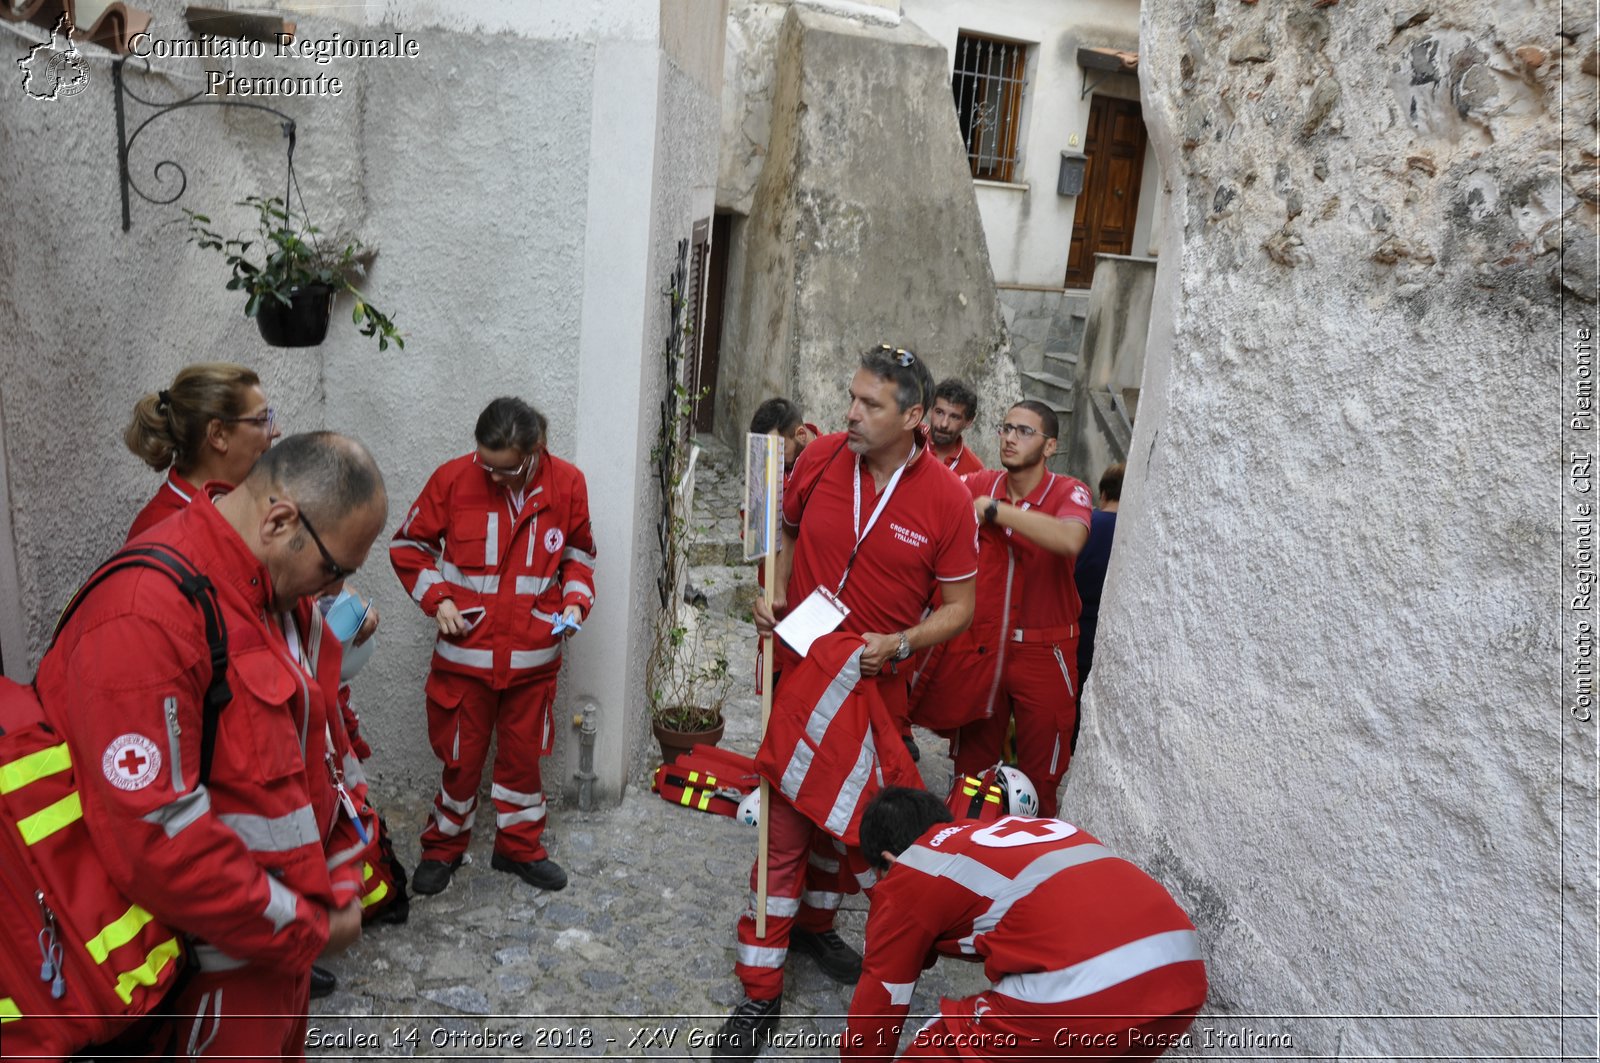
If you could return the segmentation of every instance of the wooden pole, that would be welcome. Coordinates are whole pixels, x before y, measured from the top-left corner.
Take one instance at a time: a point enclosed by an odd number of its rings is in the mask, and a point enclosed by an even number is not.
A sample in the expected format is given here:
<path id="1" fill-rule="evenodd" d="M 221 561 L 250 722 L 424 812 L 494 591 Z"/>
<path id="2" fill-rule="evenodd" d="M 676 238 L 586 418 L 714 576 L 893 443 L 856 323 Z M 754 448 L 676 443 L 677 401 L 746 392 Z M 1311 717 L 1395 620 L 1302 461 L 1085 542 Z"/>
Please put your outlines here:
<path id="1" fill-rule="evenodd" d="M 758 823 L 758 853 L 755 921 L 757 939 L 765 939 L 768 883 L 770 811 L 772 807 L 769 783 L 763 777 L 760 783 L 760 813 Z M 778 552 L 782 544 L 782 513 L 773 513 L 770 527 L 769 548 L 764 557 L 764 600 L 770 611 L 774 598 Z M 768 636 L 762 639 L 762 682 L 761 737 L 764 741 L 771 712 L 773 699 L 775 638 Z M 768 459 L 766 472 L 768 505 L 775 508 L 779 479 L 779 457 L 782 453 L 782 442 L 777 432 L 770 432 L 769 437 Z"/>

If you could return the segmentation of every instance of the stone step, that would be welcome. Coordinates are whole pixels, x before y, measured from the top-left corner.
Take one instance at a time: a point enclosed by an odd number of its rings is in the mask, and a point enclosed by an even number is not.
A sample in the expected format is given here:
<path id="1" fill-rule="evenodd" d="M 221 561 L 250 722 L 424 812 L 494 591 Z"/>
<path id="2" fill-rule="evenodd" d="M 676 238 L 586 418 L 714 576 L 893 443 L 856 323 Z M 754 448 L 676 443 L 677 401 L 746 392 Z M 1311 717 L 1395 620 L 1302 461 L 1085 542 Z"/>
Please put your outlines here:
<path id="1" fill-rule="evenodd" d="M 1024 394 L 1031 398 L 1036 398 L 1048 403 L 1054 407 L 1060 404 L 1070 410 L 1074 385 L 1071 379 L 1046 372 L 1025 372 L 1021 374 Z"/>
<path id="2" fill-rule="evenodd" d="M 1047 350 L 1044 355 L 1044 372 L 1054 376 L 1070 380 L 1075 378 L 1079 361 L 1079 355 L 1075 352 L 1053 351 Z"/>
<path id="3" fill-rule="evenodd" d="M 708 541 L 695 541 L 689 545 L 687 552 L 689 564 L 693 566 L 731 566 L 743 564 L 743 545 L 741 541 Z"/>
<path id="4" fill-rule="evenodd" d="M 725 565 L 691 565 L 687 575 L 684 594 L 685 601 L 697 607 L 703 607 L 715 614 L 742 617 L 749 616 L 759 590 L 756 580 L 754 564 L 741 564 L 737 566 Z"/>

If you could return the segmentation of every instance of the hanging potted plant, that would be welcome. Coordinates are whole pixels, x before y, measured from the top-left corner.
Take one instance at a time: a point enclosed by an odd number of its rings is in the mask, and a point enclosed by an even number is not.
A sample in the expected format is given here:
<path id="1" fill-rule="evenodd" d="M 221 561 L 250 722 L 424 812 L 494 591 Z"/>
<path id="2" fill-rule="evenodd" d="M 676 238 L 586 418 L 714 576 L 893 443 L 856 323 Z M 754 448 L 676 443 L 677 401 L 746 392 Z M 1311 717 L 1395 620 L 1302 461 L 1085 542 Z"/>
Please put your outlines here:
<path id="1" fill-rule="evenodd" d="M 364 336 L 376 337 L 381 352 L 392 342 L 403 350 L 404 340 L 390 317 L 373 306 L 352 282 L 362 271 L 360 242 L 351 241 L 338 251 L 326 250 L 317 242 L 318 228 L 291 214 L 283 199 L 252 196 L 239 203 L 256 211 L 259 231 L 253 239 L 227 238 L 211 229 L 211 218 L 188 209 L 191 243 L 223 254 L 232 274 L 225 287 L 246 292 L 245 316 L 254 317 L 264 342 L 277 347 L 303 347 L 320 345 L 326 335 L 335 297 L 344 292 L 355 300 L 352 319 Z M 253 247 L 260 257 L 249 257 Z"/>

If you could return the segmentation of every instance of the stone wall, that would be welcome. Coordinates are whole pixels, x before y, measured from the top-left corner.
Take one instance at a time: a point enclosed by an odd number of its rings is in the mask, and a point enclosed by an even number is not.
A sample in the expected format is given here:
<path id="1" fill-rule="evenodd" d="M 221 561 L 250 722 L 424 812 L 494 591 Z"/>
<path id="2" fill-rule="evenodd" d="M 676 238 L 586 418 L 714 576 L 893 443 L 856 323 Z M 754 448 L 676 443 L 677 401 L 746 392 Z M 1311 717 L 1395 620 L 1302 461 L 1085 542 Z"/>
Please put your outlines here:
<path id="1" fill-rule="evenodd" d="M 1555 3 L 1254 3 L 1237 0 L 1155 0 L 1144 7 L 1141 67 L 1148 122 L 1171 190 L 1140 407 L 1066 812 L 1171 885 L 1195 918 L 1211 971 L 1210 1026 L 1290 1034 L 1295 1056 L 1594 1054 L 1593 1024 L 1526 1020 L 1490 1016 L 1593 1013 L 1593 731 L 1559 710 L 1559 513 L 1562 321 L 1593 321 L 1595 37 L 1591 11 L 1563 17 Z M 1562 745 L 1578 758 L 1562 794 Z M 1560 807 L 1580 841 L 1564 852 Z M 1247 1019 L 1248 1014 L 1344 1016 L 1338 1019 Z"/>
<path id="2" fill-rule="evenodd" d="M 718 432 L 730 440 L 745 428 L 756 405 L 772 394 L 790 395 L 825 432 L 843 427 L 844 389 L 862 350 L 882 340 L 912 347 L 925 357 L 936 376 L 966 375 L 991 411 L 1017 392 L 1016 371 L 1009 358 L 973 193 L 950 102 L 943 50 L 919 30 L 827 14 L 800 4 L 789 9 L 776 43 L 776 66 L 765 160 L 751 198 L 751 214 L 742 227 L 741 276 L 731 281 L 717 394 Z M 992 462 L 994 442 L 979 435 L 971 441 Z"/>

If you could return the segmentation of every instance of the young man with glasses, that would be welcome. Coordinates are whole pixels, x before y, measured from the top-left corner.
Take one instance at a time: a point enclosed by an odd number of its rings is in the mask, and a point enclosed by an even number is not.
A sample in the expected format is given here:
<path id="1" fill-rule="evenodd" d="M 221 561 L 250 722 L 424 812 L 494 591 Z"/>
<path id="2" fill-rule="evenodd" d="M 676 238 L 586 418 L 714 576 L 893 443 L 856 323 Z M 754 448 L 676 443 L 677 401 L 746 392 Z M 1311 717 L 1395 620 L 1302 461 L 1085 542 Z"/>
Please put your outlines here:
<path id="1" fill-rule="evenodd" d="M 943 641 L 965 628 L 971 618 L 976 570 L 976 529 L 969 498 L 956 477 L 930 455 L 922 421 L 933 391 L 930 373 L 913 352 L 884 345 L 865 352 L 850 385 L 846 432 L 821 437 L 804 450 L 785 486 L 783 542 L 771 609 L 759 598 L 754 609 L 757 632 L 768 635 L 786 610 L 832 598 L 849 611 L 832 629 L 860 637 L 859 667 L 862 685 L 874 685 L 891 712 L 904 713 L 905 675 L 896 669 L 916 650 Z M 778 1021 L 789 944 L 814 956 L 825 975 L 851 985 L 860 975 L 860 955 L 832 929 L 842 895 L 872 883 L 864 863 L 865 882 L 840 871 L 847 858 L 840 835 L 811 820 L 773 786 L 761 814 L 768 819 L 768 893 L 765 937 L 756 934 L 754 900 L 739 921 L 736 972 L 746 996 L 718 1032 L 712 1048 L 718 1058 L 753 1059 Z M 858 750 L 877 749 L 863 773 L 883 781 L 916 780 L 916 768 L 899 742 L 877 743 L 836 726 L 828 729 L 828 740 Z M 820 767 L 806 775 L 806 792 L 832 804 L 832 795 L 863 784 L 857 778 L 834 778 Z M 780 636 L 775 645 L 782 676 L 776 692 L 781 701 L 803 658 Z M 872 732 L 895 733 L 896 723 L 885 718 L 872 723 Z M 936 587 L 942 590 L 942 605 L 923 617 Z M 835 854 L 813 860 L 813 848 Z"/>
<path id="2" fill-rule="evenodd" d="M 446 463 L 433 473 L 391 542 L 390 559 L 405 589 L 438 627 L 426 692 L 429 741 L 444 768 L 431 819 L 421 838 L 421 861 L 411 881 L 415 893 L 434 894 L 445 889 L 468 846 L 476 813 L 477 795 L 491 737 L 498 736 L 492 790 L 496 830 L 492 868 L 514 874 L 539 889 L 560 890 L 568 883 L 565 871 L 549 857 L 542 841 L 546 815 L 539 760 L 554 751 L 553 705 L 564 640 L 578 628 L 594 604 L 595 546 L 591 530 L 585 477 L 576 467 L 548 453 L 545 416 L 521 399 L 501 396 L 486 406 L 475 425 L 476 450 Z"/>
<path id="3" fill-rule="evenodd" d="M 1013 405 L 1000 427 L 1002 469 L 963 477 L 980 524 L 978 584 L 983 588 L 971 628 L 950 644 L 919 685 L 942 718 L 964 720 L 951 744 L 957 773 L 979 774 L 1000 761 L 1010 721 L 1015 717 L 1018 766 L 1037 788 L 1041 816 L 1055 816 L 1058 787 L 1070 757 L 1077 719 L 1077 651 L 1079 600 L 1074 580 L 1074 560 L 1088 538 L 1092 501 L 1085 483 L 1048 471 L 1044 463 L 1057 449 L 1058 418 L 1046 404 L 1029 400 Z"/>
<path id="4" fill-rule="evenodd" d="M 152 1043 L 186 1058 L 303 1058 L 312 961 L 355 942 L 361 928 L 361 834 L 342 774 L 352 763 L 337 712 L 339 645 L 325 630 L 314 601 L 362 564 L 387 518 L 387 498 L 381 475 L 369 453 L 352 439 L 324 432 L 289 437 L 264 455 L 235 490 L 215 495 L 204 491 L 138 543 L 181 555 L 214 589 L 227 639 L 229 700 L 218 716 L 208 779 L 201 783 L 203 703 L 212 678 L 204 616 L 170 579 L 131 568 L 113 572 L 88 593 L 41 663 L 36 684 L 45 710 L 78 764 L 83 816 L 107 870 L 131 902 L 195 943 L 196 972 L 164 1006 L 163 1038 Z"/>

